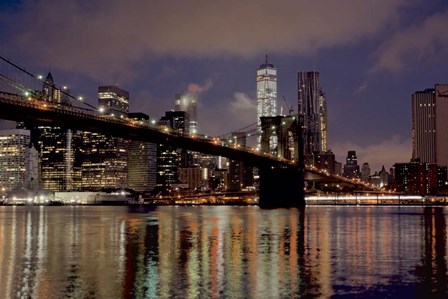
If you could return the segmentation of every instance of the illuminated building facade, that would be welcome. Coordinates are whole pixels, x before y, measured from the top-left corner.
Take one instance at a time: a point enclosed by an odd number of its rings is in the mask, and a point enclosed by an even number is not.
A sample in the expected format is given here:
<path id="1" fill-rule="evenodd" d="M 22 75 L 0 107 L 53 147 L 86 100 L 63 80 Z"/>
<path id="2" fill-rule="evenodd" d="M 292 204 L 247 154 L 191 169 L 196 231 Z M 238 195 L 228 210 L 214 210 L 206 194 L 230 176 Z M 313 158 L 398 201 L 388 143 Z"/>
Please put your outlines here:
<path id="1" fill-rule="evenodd" d="M 257 147 L 261 149 L 261 134 L 263 129 L 261 125 L 261 117 L 269 117 L 277 115 L 277 70 L 272 64 L 268 63 L 268 58 L 266 54 L 266 60 L 264 64 L 260 65 L 257 71 L 257 76 L 256 80 L 257 84 L 257 126 L 258 132 L 260 136 L 257 139 Z M 271 149 L 275 148 L 276 144 L 276 140 L 270 141 Z"/>
<path id="2" fill-rule="evenodd" d="M 80 188 L 80 169 L 77 163 L 79 160 L 75 161 L 75 151 L 80 149 L 77 145 L 79 141 L 79 136 L 68 129 L 56 127 L 40 127 L 31 128 L 32 141 L 39 153 L 40 172 L 41 184 L 43 189 L 51 191 L 68 191 Z"/>
<path id="3" fill-rule="evenodd" d="M 119 138 L 108 135 L 90 132 L 81 132 L 82 148 L 82 190 L 114 189 L 128 188 L 128 149 L 129 141 L 122 138 Z M 98 89 L 98 107 L 102 113 L 118 118 L 122 118 L 127 117 L 129 109 L 129 93 L 117 86 L 100 86 Z"/>
<path id="4" fill-rule="evenodd" d="M 443 186 L 439 186 L 439 182 L 442 181 L 438 176 L 439 173 L 439 167 L 435 164 L 426 163 L 422 162 L 417 159 L 407 163 L 396 163 L 394 166 L 395 170 L 394 175 L 395 191 L 399 192 L 403 192 L 407 194 L 416 194 L 421 195 L 434 194 L 437 189 Z M 443 173 L 442 168 L 441 168 L 440 172 Z"/>
<path id="5" fill-rule="evenodd" d="M 66 128 L 42 126 L 38 127 L 28 124 L 22 123 L 18 123 L 18 128 L 26 128 L 30 130 L 30 138 L 32 146 L 29 151 L 37 150 L 38 169 L 37 174 L 33 174 L 37 179 L 29 182 L 30 186 L 25 186 L 28 188 L 41 188 L 51 191 L 63 191 L 79 189 L 80 185 L 80 169 L 75 160 L 75 152 L 80 149 L 78 145 L 79 137 L 76 133 Z M 42 96 L 44 100 L 61 103 L 69 104 L 69 91 L 66 86 L 61 90 L 56 87 L 51 73 L 48 73 L 42 87 Z"/>
<path id="6" fill-rule="evenodd" d="M 326 153 L 327 149 L 327 103 L 326 99 L 325 94 L 321 92 L 319 99 L 319 111 L 320 131 L 320 135 L 321 151 Z"/>
<path id="7" fill-rule="evenodd" d="M 236 191 L 240 191 L 244 188 L 251 186 L 253 186 L 253 170 L 250 166 L 249 168 L 243 161 L 231 160 L 229 162 L 229 169 L 228 190 Z M 243 132 L 233 132 L 232 135 L 233 145 L 244 147 L 246 146 L 246 134 Z"/>
<path id="8" fill-rule="evenodd" d="M 179 168 L 179 180 L 181 183 L 188 184 L 188 185 L 191 190 L 195 190 L 199 188 L 208 188 L 208 169 L 206 168 L 192 167 L 194 168 Z"/>
<path id="9" fill-rule="evenodd" d="M 412 159 L 418 159 L 424 163 L 436 164 L 440 166 L 448 166 L 448 112 L 448 84 L 436 84 L 434 89 L 427 89 L 423 91 L 417 91 L 412 96 L 412 130 L 413 144 Z"/>
<path id="10" fill-rule="evenodd" d="M 65 104 L 69 104 L 70 102 L 69 96 L 70 90 L 66 87 L 68 86 L 63 86 L 61 90 L 55 86 L 54 80 L 50 72 L 49 72 L 43 84 L 42 94 L 42 98 L 47 101 L 56 102 Z"/>
<path id="11" fill-rule="evenodd" d="M 303 129 L 304 151 L 305 155 L 311 154 L 314 152 L 322 152 L 327 150 L 327 107 L 325 95 L 322 93 L 320 85 L 320 76 L 318 71 L 311 71 L 309 72 L 298 72 L 298 113 L 303 119 Z"/>
<path id="12" fill-rule="evenodd" d="M 335 174 L 336 169 L 335 168 L 335 162 L 336 164 L 335 158 L 335 154 L 330 150 L 329 150 L 325 152 L 314 152 L 313 155 L 313 166 L 317 167 L 318 169 L 327 170 L 329 174 Z"/>
<path id="13" fill-rule="evenodd" d="M 99 133 L 89 132 L 81 132 L 82 152 L 82 160 L 81 164 L 82 174 L 82 190 L 118 189 L 126 188 L 128 183 L 128 170 L 127 166 L 128 148 L 128 142 L 123 139 L 104 135 Z"/>
<path id="14" fill-rule="evenodd" d="M 168 145 L 158 144 L 157 147 L 157 186 L 167 187 L 179 183 L 179 175 L 178 171 L 182 164 L 182 160 L 187 159 L 187 151 L 179 152 L 177 148 Z M 183 111 L 168 111 L 159 121 L 159 126 L 164 126 L 170 130 L 174 130 L 182 134 L 189 134 L 189 116 L 187 112 Z"/>
<path id="15" fill-rule="evenodd" d="M 131 140 L 128 146 L 128 188 L 136 191 L 140 191 L 152 190 L 156 185 L 156 161 L 157 145 L 153 143 Z M 149 125 L 149 116 L 142 113 L 129 113 L 129 118 L 133 119 L 143 124 Z"/>
<path id="16" fill-rule="evenodd" d="M 11 129 L 9 130 L 0 130 L 0 188 L 2 192 L 6 191 L 10 191 L 17 188 L 27 188 L 26 178 L 27 180 L 27 166 L 29 157 L 30 143 L 30 133 L 28 130 L 18 129 Z"/>
<path id="17" fill-rule="evenodd" d="M 122 118 L 127 117 L 127 113 L 129 112 L 129 92 L 122 89 L 117 86 L 99 86 L 98 89 L 98 107 L 103 113 L 108 114 L 115 117 Z"/>
<path id="18" fill-rule="evenodd" d="M 197 110 L 197 106 L 199 97 L 197 94 L 189 93 L 184 93 L 180 94 L 176 94 L 175 99 L 175 111 L 183 111 L 187 113 L 189 117 L 189 132 L 193 134 L 197 134 L 198 132 Z"/>
<path id="19" fill-rule="evenodd" d="M 360 173 L 359 166 L 357 162 L 357 160 L 356 151 L 348 151 L 347 157 L 346 159 L 346 163 L 344 166 L 344 170 L 343 175 L 348 178 L 358 178 L 360 177 Z"/>

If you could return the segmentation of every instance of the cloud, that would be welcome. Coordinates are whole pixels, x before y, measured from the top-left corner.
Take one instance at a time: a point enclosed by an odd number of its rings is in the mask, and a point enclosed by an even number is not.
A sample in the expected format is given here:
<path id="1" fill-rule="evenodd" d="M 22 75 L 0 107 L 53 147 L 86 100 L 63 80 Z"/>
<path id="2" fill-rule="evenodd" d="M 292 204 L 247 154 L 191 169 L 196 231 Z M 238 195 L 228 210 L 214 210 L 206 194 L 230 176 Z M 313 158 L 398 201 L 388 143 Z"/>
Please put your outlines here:
<path id="1" fill-rule="evenodd" d="M 247 125 L 249 120 L 256 120 L 256 101 L 250 98 L 246 93 L 240 92 L 234 92 L 233 99 L 228 107 L 228 110 L 230 114 L 231 119 L 234 119 L 236 123 L 239 123 Z"/>
<path id="2" fill-rule="evenodd" d="M 271 53 L 284 54 L 309 54 L 321 49 L 350 44 L 375 36 L 396 21 L 397 15 L 403 7 L 411 5 L 407 0 L 329 0 L 313 1 L 309 0 L 291 1 L 246 0 L 206 1 L 191 0 L 177 1 L 133 0 L 124 4 L 119 0 L 44 0 L 40 1 L 23 1 L 21 6 L 14 12 L 2 13 L 0 17 L 5 37 L 3 41 L 11 49 L 9 54 L 30 56 L 43 67 L 56 66 L 61 69 L 84 73 L 95 79 L 99 77 L 109 80 L 130 81 L 139 75 L 129 70 L 145 61 L 160 56 L 169 57 L 190 57 L 201 58 L 229 56 L 250 57 L 262 54 L 267 50 Z"/>
<path id="3" fill-rule="evenodd" d="M 235 92 L 233 101 L 230 104 L 230 109 L 234 111 L 245 110 L 256 110 L 256 104 L 255 100 L 252 100 L 246 93 L 240 92 Z"/>
<path id="4" fill-rule="evenodd" d="M 417 62 L 431 60 L 431 56 L 438 53 L 448 53 L 448 36 L 447 32 L 448 24 L 448 11 L 436 14 L 429 17 L 422 22 L 411 27 L 404 31 L 395 34 L 381 46 L 377 54 L 377 60 L 374 66 L 372 67 L 371 72 L 388 71 L 395 72 L 404 70 L 406 68 L 412 68 Z"/>
<path id="5" fill-rule="evenodd" d="M 205 92 L 209 90 L 213 85 L 213 80 L 209 78 L 207 79 L 206 79 L 203 85 L 200 85 L 196 83 L 189 83 L 187 88 L 187 92 L 189 93 L 196 94 L 200 94 Z"/>
<path id="6" fill-rule="evenodd" d="M 354 94 L 360 94 L 362 93 L 367 89 L 368 85 L 366 82 L 362 83 L 354 92 Z"/>
<path id="7" fill-rule="evenodd" d="M 404 162 L 409 162 L 411 158 L 411 153 L 412 143 L 410 139 L 404 139 L 397 135 L 395 135 L 377 144 L 371 144 L 362 146 L 352 142 L 335 143 L 332 148 L 333 152 L 337 155 L 337 160 L 345 164 L 346 155 L 348 150 L 355 150 L 358 158 L 358 163 L 360 166 L 365 162 L 369 163 L 370 167 L 373 171 L 379 171 L 383 165 L 388 169 L 395 163 Z"/>

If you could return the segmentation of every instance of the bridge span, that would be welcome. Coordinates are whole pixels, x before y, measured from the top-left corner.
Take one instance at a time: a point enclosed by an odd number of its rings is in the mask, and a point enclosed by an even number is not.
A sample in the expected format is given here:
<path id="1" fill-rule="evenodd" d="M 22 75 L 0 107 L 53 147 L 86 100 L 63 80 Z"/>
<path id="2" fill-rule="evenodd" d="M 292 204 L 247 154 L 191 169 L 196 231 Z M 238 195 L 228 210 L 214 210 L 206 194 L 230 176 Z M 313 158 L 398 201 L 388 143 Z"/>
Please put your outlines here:
<path id="1" fill-rule="evenodd" d="M 253 167 L 268 166 L 296 167 L 296 162 L 258 151 L 253 148 L 242 147 L 227 143 L 227 141 L 212 137 L 206 138 L 199 135 L 182 134 L 163 126 L 151 126 L 140 124 L 137 120 L 115 118 L 93 110 L 40 100 L 35 98 L 0 92 L 0 119 L 33 123 L 39 125 L 68 128 L 75 130 L 81 130 L 102 133 L 133 140 L 172 145 L 176 147 L 218 156 L 223 156 L 231 159 L 244 161 Z"/>
<path id="2" fill-rule="evenodd" d="M 23 122 L 36 125 L 65 128 L 75 130 L 96 132 L 132 140 L 144 141 L 159 144 L 165 144 L 207 154 L 226 157 L 230 159 L 242 161 L 249 165 L 260 169 L 260 205 L 273 206 L 304 206 L 304 180 L 323 182 L 347 184 L 363 190 L 369 187 L 360 182 L 349 180 L 303 164 L 303 146 L 298 146 L 301 142 L 301 125 L 296 117 L 281 117 L 265 118 L 266 123 L 276 124 L 276 130 L 280 130 L 281 124 L 288 123 L 290 132 L 295 136 L 294 144 L 294 157 L 284 153 L 288 150 L 285 142 L 279 142 L 278 156 L 268 153 L 269 150 L 259 151 L 254 148 L 240 146 L 228 140 L 198 135 L 183 134 L 164 126 L 155 126 L 141 123 L 136 120 L 124 117 L 120 118 L 102 113 L 98 108 L 88 105 L 91 109 L 75 106 L 71 103 L 65 103 L 43 100 L 36 91 L 36 86 L 45 82 L 5 58 L 0 58 L 7 67 L 3 67 L 0 75 L 0 119 Z M 262 140 L 266 141 L 270 139 L 267 131 L 263 133 Z M 281 137 L 287 131 L 283 129 L 276 134 Z M 12 69 L 13 76 L 3 70 L 8 68 Z M 264 148 L 270 149 L 265 141 Z"/>

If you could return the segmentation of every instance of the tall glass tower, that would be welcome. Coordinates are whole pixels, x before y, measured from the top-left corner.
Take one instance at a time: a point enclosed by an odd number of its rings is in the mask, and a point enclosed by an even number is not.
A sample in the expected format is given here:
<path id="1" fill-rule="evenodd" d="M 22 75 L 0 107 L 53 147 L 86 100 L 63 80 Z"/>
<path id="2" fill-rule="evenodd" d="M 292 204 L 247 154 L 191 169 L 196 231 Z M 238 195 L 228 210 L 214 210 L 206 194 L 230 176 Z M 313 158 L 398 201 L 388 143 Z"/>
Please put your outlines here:
<path id="1" fill-rule="evenodd" d="M 319 103 L 319 110 L 320 130 L 320 137 L 321 151 L 326 153 L 327 149 L 327 103 L 325 95 L 323 92 L 320 92 Z"/>
<path id="2" fill-rule="evenodd" d="M 303 117 L 303 129 L 304 151 L 305 154 L 313 154 L 313 152 L 321 152 L 326 145 L 326 101 L 321 91 L 318 71 L 312 71 L 308 72 L 298 72 L 298 114 Z M 325 135 L 323 136 L 321 131 L 323 124 L 325 127 Z M 325 145 L 322 147 L 322 138 L 325 138 Z"/>
<path id="3" fill-rule="evenodd" d="M 199 97 L 197 94 L 187 93 L 180 94 L 175 94 L 175 111 L 184 111 L 188 113 L 189 119 L 189 132 L 193 134 L 198 134 L 198 125 L 196 112 L 197 110 L 197 105 Z"/>
<path id="4" fill-rule="evenodd" d="M 273 65 L 268 63 L 268 57 L 266 54 L 266 59 L 264 64 L 260 65 L 257 71 L 257 124 L 258 132 L 260 136 L 257 139 L 257 147 L 260 148 L 261 136 L 262 130 L 260 117 L 271 116 L 277 116 L 277 70 Z M 270 142 L 271 146 L 275 146 L 277 142 Z"/>
<path id="5" fill-rule="evenodd" d="M 415 92 L 412 96 L 412 115 L 413 159 L 419 158 L 422 163 L 434 163 L 440 166 L 448 166 L 448 137 L 448 122 L 446 121 L 448 118 L 448 84 L 436 84 L 434 88 Z"/>

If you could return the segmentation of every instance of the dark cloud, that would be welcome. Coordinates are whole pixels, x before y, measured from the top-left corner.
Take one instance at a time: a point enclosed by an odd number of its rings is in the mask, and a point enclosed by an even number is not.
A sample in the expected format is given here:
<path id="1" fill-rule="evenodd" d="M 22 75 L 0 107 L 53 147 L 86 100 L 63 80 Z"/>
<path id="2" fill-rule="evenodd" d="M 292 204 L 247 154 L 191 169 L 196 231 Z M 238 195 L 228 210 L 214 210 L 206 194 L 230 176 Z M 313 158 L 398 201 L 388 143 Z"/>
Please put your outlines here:
<path id="1" fill-rule="evenodd" d="M 387 40 L 384 43 L 380 48 L 377 55 L 377 61 L 371 70 L 372 72 L 387 71 L 397 72 L 416 67 L 422 61 L 430 61 L 432 56 L 441 53 L 448 54 L 448 36 L 447 32 L 448 24 L 448 11 L 427 17 L 424 21 L 397 33 Z"/>
<path id="2" fill-rule="evenodd" d="M 135 0 L 126 2 L 115 0 L 78 1 L 43 0 L 38 2 L 24 2 L 21 10 L 3 17 L 17 24 L 13 41 L 9 41 L 11 48 L 35 56 L 44 66 L 55 65 L 59 68 L 84 73 L 95 78 L 106 77 L 116 80 L 133 80 L 136 75 L 132 69 L 151 55 L 174 56 L 215 57 L 226 55 L 249 57 L 263 54 L 267 50 L 274 53 L 310 54 L 320 49 L 354 43 L 376 34 L 391 24 L 400 8 L 409 2 L 404 0 L 375 0 L 361 1 L 357 0 L 293 1 L 238 0 L 216 1 L 159 1 Z"/>

